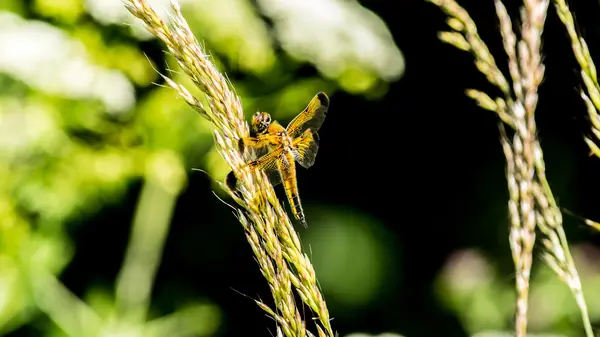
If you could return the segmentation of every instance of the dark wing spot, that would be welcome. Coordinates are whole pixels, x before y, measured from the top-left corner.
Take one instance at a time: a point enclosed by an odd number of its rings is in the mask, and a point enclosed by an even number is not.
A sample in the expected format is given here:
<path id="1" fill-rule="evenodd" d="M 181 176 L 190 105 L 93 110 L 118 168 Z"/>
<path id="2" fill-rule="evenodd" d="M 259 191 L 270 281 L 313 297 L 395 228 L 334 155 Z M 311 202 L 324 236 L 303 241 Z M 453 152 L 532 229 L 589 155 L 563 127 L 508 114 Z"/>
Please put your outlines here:
<path id="1" fill-rule="evenodd" d="M 317 95 L 320 102 L 323 106 L 328 107 L 329 107 L 329 99 L 325 93 L 323 92 L 319 92 Z"/>
<path id="2" fill-rule="evenodd" d="M 238 149 L 242 154 L 244 151 L 244 146 L 245 148 L 243 138 L 240 138 L 238 141 Z"/>
<path id="3" fill-rule="evenodd" d="M 227 176 L 226 179 L 226 184 L 230 190 L 234 191 L 236 190 L 237 182 L 238 181 L 233 171 L 230 171 Z"/>

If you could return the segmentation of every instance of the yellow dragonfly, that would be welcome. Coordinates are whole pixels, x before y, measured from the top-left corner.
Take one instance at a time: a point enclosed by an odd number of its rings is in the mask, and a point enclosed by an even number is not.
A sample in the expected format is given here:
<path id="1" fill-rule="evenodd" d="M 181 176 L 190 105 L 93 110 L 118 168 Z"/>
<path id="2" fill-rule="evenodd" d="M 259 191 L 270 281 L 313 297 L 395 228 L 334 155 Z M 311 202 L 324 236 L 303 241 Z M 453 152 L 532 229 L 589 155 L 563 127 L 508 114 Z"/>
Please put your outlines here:
<path id="1" fill-rule="evenodd" d="M 248 147 L 260 150 L 268 149 L 268 153 L 246 164 L 241 170 L 248 169 L 255 170 L 259 169 L 264 171 L 272 185 L 276 186 L 282 182 L 294 217 L 306 227 L 307 225 L 298 192 L 295 162 L 306 168 L 311 167 L 314 163 L 319 145 L 319 138 L 317 132 L 325 119 L 329 104 L 329 98 L 325 93 L 319 92 L 309 103 L 307 107 L 288 124 L 286 129 L 276 121 L 272 121 L 270 114 L 263 112 L 256 112 L 252 118 L 252 129 L 255 134 L 254 137 L 245 137 L 240 139 L 238 144 L 241 152 Z M 235 190 L 237 179 L 233 171 L 227 175 L 226 182 L 230 189 Z"/>

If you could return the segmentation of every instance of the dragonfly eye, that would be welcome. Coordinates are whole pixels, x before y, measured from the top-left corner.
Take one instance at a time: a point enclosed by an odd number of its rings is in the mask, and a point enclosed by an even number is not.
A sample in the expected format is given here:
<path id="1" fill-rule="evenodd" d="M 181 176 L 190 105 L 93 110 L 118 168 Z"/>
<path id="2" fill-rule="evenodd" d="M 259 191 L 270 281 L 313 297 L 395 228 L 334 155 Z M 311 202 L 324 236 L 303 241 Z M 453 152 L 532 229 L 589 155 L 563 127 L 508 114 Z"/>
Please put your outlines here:
<path id="1" fill-rule="evenodd" d="M 263 132 L 268 128 L 271 123 L 271 117 L 268 113 L 264 112 L 258 112 L 254 114 L 253 119 L 253 128 L 256 132 L 260 133 Z"/>

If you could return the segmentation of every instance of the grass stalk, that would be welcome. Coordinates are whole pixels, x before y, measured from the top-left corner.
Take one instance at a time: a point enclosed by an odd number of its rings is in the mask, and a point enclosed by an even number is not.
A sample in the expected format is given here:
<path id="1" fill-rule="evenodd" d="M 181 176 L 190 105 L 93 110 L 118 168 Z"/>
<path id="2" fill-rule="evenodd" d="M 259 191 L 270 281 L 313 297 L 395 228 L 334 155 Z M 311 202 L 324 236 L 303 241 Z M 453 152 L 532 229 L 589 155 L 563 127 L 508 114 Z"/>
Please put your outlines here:
<path id="1" fill-rule="evenodd" d="M 580 90 L 580 95 L 586 105 L 587 110 L 591 123 L 591 130 L 596 139 L 600 139 L 600 87 L 597 77 L 597 71 L 586 42 L 577 32 L 574 18 L 566 0 L 553 0 L 557 14 L 566 29 L 571 42 L 571 47 L 576 60 L 580 67 L 580 74 L 585 88 Z M 590 148 L 592 153 L 600 158 L 600 149 L 590 137 L 584 137 L 585 142 Z"/>
<path id="2" fill-rule="evenodd" d="M 307 328 L 295 299 L 293 289 L 304 304 L 310 307 L 316 316 L 318 336 L 334 336 L 327 307 L 318 285 L 313 267 L 307 255 L 303 252 L 298 235 L 265 175 L 260 172 L 243 171 L 238 175 L 239 183 L 239 196 L 230 191 L 220 182 L 220 186 L 240 205 L 236 212 L 263 275 L 269 284 L 275 307 L 271 308 L 266 304 L 257 300 L 257 304 L 277 322 L 277 335 L 288 336 L 315 336 Z M 237 140 L 250 134 L 244 116 L 241 102 L 231 85 L 212 63 L 204 48 L 200 46 L 183 17 L 178 4 L 175 0 L 171 1 L 172 14 L 169 25 L 165 23 L 145 0 L 126 0 L 126 6 L 133 15 L 141 20 L 148 31 L 163 41 L 185 74 L 189 77 L 205 96 L 206 107 L 183 86 L 164 76 L 166 83 L 177 91 L 180 97 L 203 116 L 212 122 L 217 150 L 231 168 L 237 172 L 246 162 L 237 147 Z"/>
<path id="3" fill-rule="evenodd" d="M 180 182 L 177 187 L 170 190 L 158 179 L 149 176 L 144 183 L 139 199 L 129 242 L 122 267 L 117 277 L 115 302 L 118 315 L 122 321 L 132 324 L 141 326 L 147 319 L 147 313 L 150 307 L 150 299 L 152 288 L 163 251 L 176 201 L 182 187 Z M 163 171 L 169 172 L 168 168 L 163 167 Z"/>
<path id="4" fill-rule="evenodd" d="M 507 55 L 511 84 L 497 66 L 494 58 L 477 32 L 477 27 L 465 9 L 454 0 L 429 0 L 446 12 L 451 30 L 439 34 L 441 40 L 463 50 L 468 51 L 474 56 L 476 68 L 494 85 L 499 89 L 503 96 L 493 98 L 480 90 L 470 89 L 465 92 L 483 108 L 495 112 L 504 123 L 510 127 L 512 136 L 501 126 L 500 139 L 507 162 L 506 172 L 509 194 L 508 206 L 510 215 L 509 240 L 516 271 L 515 287 L 517 292 L 515 316 L 515 336 L 526 336 L 530 274 L 533 261 L 533 248 L 536 241 L 536 228 L 540 230 L 542 242 L 545 248 L 544 260 L 569 287 L 580 309 L 587 337 L 593 336 L 579 277 L 571 256 L 562 224 L 562 216 L 547 180 L 543 153 L 537 137 L 535 114 L 538 98 L 538 89 L 544 75 L 541 48 L 541 38 L 549 4 L 549 0 L 524 0 L 520 12 L 521 16 L 520 37 L 518 38 L 506 9 L 500 0 L 495 1 L 504 48 Z M 595 84 L 595 68 L 588 66 L 587 73 Z M 590 59 L 584 51 L 582 59 Z M 587 51 L 586 45 L 581 45 L 581 50 Z M 600 107 L 600 94 L 598 101 Z"/>

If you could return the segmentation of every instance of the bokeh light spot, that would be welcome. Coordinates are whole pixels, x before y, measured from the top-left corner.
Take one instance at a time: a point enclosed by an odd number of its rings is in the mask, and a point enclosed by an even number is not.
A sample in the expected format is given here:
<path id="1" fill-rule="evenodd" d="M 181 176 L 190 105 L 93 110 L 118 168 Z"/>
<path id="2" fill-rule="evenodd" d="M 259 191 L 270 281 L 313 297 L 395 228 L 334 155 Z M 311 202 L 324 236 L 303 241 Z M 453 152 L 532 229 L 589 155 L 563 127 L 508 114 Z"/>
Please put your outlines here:
<path id="1" fill-rule="evenodd" d="M 319 281 L 327 296 L 328 301 L 334 300 L 342 305 L 345 310 L 362 307 L 378 299 L 381 295 L 385 280 L 393 278 L 394 270 L 392 270 L 390 256 L 397 257 L 398 253 L 393 253 L 393 243 L 388 239 L 392 236 L 385 232 L 383 225 L 378 221 L 356 210 L 338 209 L 331 207 L 311 211 L 307 211 L 310 229 L 305 236 L 305 244 L 311 246 L 306 249 L 312 252 L 312 259 L 319 277 Z"/>

